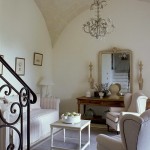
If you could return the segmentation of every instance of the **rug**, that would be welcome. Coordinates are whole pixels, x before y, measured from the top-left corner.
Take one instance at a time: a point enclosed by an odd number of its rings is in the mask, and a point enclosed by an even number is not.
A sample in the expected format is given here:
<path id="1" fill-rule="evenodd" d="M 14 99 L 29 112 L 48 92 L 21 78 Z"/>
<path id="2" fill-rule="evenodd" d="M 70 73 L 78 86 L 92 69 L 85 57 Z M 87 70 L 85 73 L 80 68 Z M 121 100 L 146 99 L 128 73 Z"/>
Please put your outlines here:
<path id="1" fill-rule="evenodd" d="M 78 149 L 78 147 L 79 133 L 75 131 L 71 130 L 66 130 L 66 137 L 73 138 L 77 138 L 77 140 L 67 138 L 65 144 L 63 141 L 63 131 L 58 132 L 54 137 L 54 146 L 56 146 L 66 148 L 71 150 L 72 149 Z M 112 135 L 116 135 L 116 132 L 108 132 L 107 129 L 106 125 L 95 124 L 91 124 L 91 131 L 90 146 L 89 146 L 84 150 L 96 150 L 97 142 L 96 144 L 96 139 L 97 135 L 102 133 L 105 134 L 112 136 Z M 45 139 L 37 144 L 31 147 L 31 150 L 50 150 L 50 136 Z M 86 143 L 88 137 L 87 134 L 87 128 L 86 128 L 82 130 L 82 143 Z"/>

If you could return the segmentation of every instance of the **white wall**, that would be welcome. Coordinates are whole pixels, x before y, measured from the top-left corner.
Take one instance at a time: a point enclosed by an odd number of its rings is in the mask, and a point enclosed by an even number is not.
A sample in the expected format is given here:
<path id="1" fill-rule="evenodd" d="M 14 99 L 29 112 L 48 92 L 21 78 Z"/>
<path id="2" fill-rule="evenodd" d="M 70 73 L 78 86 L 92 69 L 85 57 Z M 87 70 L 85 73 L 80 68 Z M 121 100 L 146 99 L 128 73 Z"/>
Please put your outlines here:
<path id="1" fill-rule="evenodd" d="M 41 77 L 46 76 L 47 76 L 52 79 L 52 52 L 51 41 L 46 27 L 45 22 L 39 10 L 33 0 L 0 0 L 0 55 L 4 55 L 4 59 L 9 63 L 11 67 L 15 70 L 15 57 L 18 57 L 25 58 L 25 76 L 21 76 L 21 77 L 35 92 L 39 92 L 39 87 L 37 84 Z M 35 52 L 42 53 L 43 55 L 43 65 L 41 66 L 37 66 L 33 65 L 33 53 Z M 5 68 L 4 67 L 3 75 L 10 81 L 12 81 L 12 84 L 17 88 L 21 86 L 13 79 L 10 76 Z"/>
<path id="2" fill-rule="evenodd" d="M 143 92 L 148 96 L 150 96 L 149 88 L 150 84 L 149 74 L 150 74 L 149 64 L 150 48 L 149 39 L 150 41 L 150 18 L 149 20 L 150 12 L 150 3 L 138 1 L 139 0 L 112 0 L 114 1 L 109 1 L 103 12 L 105 17 L 109 17 L 112 19 L 115 26 L 115 31 L 102 40 L 91 37 L 88 33 L 83 32 L 82 27 L 85 22 L 90 19 L 91 13 L 89 10 L 83 13 L 72 21 L 66 28 L 61 35 L 58 40 L 54 47 L 54 56 L 53 58 L 54 62 L 54 66 L 55 94 L 56 95 L 61 98 L 61 113 L 65 111 L 77 111 L 77 103 L 76 98 L 85 95 L 86 90 L 89 88 L 88 78 L 89 76 L 89 70 L 88 66 L 91 60 L 94 66 L 93 75 L 97 83 L 98 73 L 98 52 L 115 46 L 121 48 L 129 49 L 133 51 L 133 85 L 134 91 L 138 90 L 137 76 L 138 74 L 138 61 L 142 60 L 144 65 L 143 70 L 144 85 Z"/>

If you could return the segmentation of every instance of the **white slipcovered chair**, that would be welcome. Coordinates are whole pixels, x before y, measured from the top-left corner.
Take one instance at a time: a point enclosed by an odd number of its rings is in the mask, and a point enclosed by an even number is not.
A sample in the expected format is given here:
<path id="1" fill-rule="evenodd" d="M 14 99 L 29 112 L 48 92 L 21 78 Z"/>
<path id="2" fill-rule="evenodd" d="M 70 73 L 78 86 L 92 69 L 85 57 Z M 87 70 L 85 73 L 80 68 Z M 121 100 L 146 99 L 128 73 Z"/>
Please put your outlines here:
<path id="1" fill-rule="evenodd" d="M 143 94 L 140 91 L 133 94 L 129 93 L 127 93 L 125 94 L 124 99 L 124 103 L 125 107 L 123 111 L 119 112 L 111 111 L 107 113 L 106 114 L 106 122 L 108 129 L 109 132 L 109 127 L 110 127 L 115 130 L 117 131 L 117 134 L 120 130 L 119 126 L 120 118 L 125 114 L 133 114 L 138 116 L 142 114 L 146 109 L 146 103 L 148 98 Z"/>
<path id="2" fill-rule="evenodd" d="M 150 110 L 147 110 L 139 116 L 136 116 L 131 114 L 127 114 L 122 117 L 120 121 L 120 135 L 110 136 L 103 134 L 99 134 L 96 139 L 97 141 L 97 150 L 150 150 L 150 141 L 149 143 L 150 135 Z"/>

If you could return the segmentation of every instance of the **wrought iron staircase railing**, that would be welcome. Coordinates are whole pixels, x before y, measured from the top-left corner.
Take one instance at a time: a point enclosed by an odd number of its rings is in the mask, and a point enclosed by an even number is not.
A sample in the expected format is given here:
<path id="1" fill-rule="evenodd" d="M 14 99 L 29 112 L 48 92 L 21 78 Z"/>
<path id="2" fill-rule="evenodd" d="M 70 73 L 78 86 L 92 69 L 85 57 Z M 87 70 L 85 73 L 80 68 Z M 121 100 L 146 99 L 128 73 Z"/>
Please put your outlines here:
<path id="1" fill-rule="evenodd" d="M 1 74 L 0 73 L 0 77 L 3 83 L 4 83 L 2 86 L 0 82 L 0 92 L 4 92 L 4 95 L 8 96 L 11 95 L 12 91 L 14 91 L 18 96 L 19 94 L 19 102 L 14 102 L 11 104 L 10 105 L 9 109 L 10 113 L 17 115 L 17 119 L 16 117 L 15 121 L 11 122 L 8 120 L 3 116 L 3 113 L 0 109 L 0 121 L 2 122 L 0 125 L 0 132 L 4 130 L 6 131 L 7 129 L 10 131 L 16 132 L 19 138 L 19 144 L 17 148 L 15 144 L 14 146 L 13 140 L 5 139 L 4 140 L 4 141 L 7 140 L 9 141 L 8 145 L 6 145 L 6 149 L 9 150 L 17 149 L 19 150 L 23 150 L 23 108 L 27 107 L 27 129 L 27 140 L 27 150 L 30 150 L 30 104 L 34 104 L 35 103 L 37 99 L 36 95 L 31 89 L 10 66 L 0 55 L 0 61 L 2 64 L 11 74 L 22 86 L 23 87 L 19 90 L 18 90 L 10 83 L 11 79 L 8 79 L 8 80 Z M 15 114 L 16 112 L 14 106 L 17 106 L 19 109 L 19 113 Z M 19 121 L 20 127 L 20 129 L 19 129 L 15 126 Z M 1 133 L 0 135 L 1 137 Z M 3 138 L 2 136 L 1 138 Z"/>

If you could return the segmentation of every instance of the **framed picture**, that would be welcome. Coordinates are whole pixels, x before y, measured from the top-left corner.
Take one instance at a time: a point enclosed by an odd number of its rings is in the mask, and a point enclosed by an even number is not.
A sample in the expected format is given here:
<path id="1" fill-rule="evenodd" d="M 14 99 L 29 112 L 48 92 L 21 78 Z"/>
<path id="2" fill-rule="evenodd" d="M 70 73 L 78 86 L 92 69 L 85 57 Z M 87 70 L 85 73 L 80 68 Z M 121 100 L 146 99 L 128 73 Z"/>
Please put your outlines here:
<path id="1" fill-rule="evenodd" d="M 25 75 L 25 58 L 20 58 L 16 57 L 15 62 L 15 70 L 17 74 L 22 76 Z"/>
<path id="2" fill-rule="evenodd" d="M 3 66 L 1 62 L 0 63 L 0 73 L 2 76 L 3 72 Z M 3 59 L 5 57 L 2 55 L 0 55 Z"/>
<path id="3" fill-rule="evenodd" d="M 42 66 L 43 56 L 43 54 L 38 53 L 34 53 L 34 57 L 33 62 L 34 65 Z"/>

